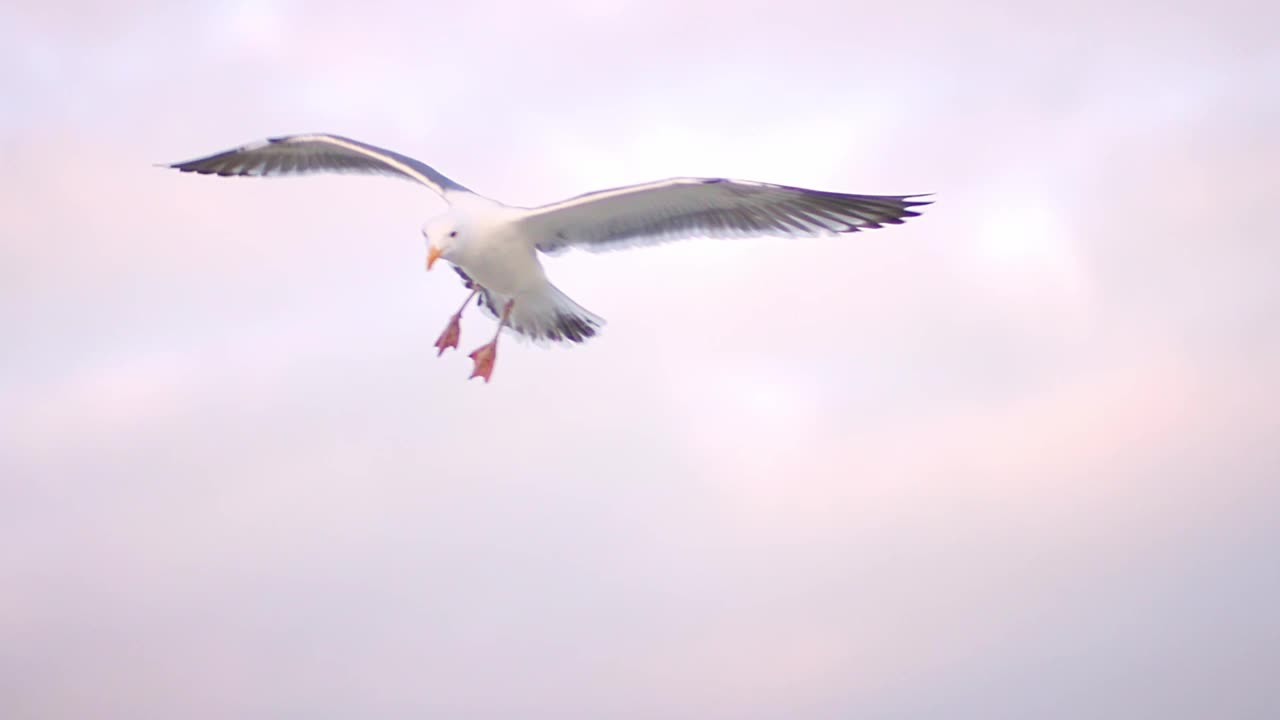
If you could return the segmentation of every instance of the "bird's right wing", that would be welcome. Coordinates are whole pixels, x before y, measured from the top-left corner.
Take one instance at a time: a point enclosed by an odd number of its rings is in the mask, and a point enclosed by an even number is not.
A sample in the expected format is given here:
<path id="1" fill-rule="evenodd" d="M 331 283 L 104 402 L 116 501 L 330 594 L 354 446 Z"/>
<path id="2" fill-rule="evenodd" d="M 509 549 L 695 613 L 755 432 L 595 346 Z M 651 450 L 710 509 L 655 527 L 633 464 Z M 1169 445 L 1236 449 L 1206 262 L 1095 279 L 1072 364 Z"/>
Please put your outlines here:
<path id="1" fill-rule="evenodd" d="M 168 165 L 181 171 L 224 176 L 266 176 L 320 173 L 324 172 L 378 174 L 397 176 L 423 184 L 447 200 L 449 193 L 472 193 L 467 189 L 422 162 L 398 153 L 340 136 L 327 134 L 304 134 L 271 138 L 205 157 Z"/>

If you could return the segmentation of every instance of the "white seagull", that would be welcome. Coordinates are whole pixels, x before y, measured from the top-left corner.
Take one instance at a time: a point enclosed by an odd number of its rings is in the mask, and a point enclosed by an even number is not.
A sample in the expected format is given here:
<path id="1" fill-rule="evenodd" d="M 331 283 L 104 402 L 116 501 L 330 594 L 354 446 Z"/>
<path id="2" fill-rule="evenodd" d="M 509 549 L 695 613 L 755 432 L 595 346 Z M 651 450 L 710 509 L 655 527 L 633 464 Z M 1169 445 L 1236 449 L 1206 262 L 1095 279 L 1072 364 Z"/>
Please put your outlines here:
<path id="1" fill-rule="evenodd" d="M 438 355 L 458 345 L 461 314 L 473 298 L 500 321 L 492 339 L 469 355 L 475 363 L 471 377 L 491 378 L 498 338 L 504 326 L 536 340 L 581 342 L 595 335 L 604 320 L 575 303 L 548 281 L 538 256 L 576 247 L 596 251 L 664 242 L 689 237 L 737 237 L 767 235 L 799 237 L 849 233 L 903 222 L 903 218 L 919 215 L 910 208 L 930 203 L 916 195 L 894 196 L 845 194 L 723 178 L 677 178 L 595 192 L 536 208 L 510 206 L 476 194 L 414 158 L 354 140 L 332 134 L 301 134 L 268 139 L 209 156 L 167 166 L 181 171 L 224 176 L 267 176 L 330 172 L 382 174 L 413 180 L 431 189 L 449 204 L 448 212 L 428 221 L 421 229 L 427 243 L 427 270 L 441 257 L 455 267 L 470 293 L 437 340 Z"/>

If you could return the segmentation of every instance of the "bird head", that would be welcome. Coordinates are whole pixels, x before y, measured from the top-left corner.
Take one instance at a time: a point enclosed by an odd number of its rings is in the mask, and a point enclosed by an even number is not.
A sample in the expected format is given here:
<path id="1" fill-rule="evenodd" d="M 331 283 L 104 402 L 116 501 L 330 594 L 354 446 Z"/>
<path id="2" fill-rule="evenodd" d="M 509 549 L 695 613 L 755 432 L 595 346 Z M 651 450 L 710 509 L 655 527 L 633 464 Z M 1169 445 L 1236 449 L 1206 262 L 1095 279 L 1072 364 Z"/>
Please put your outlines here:
<path id="1" fill-rule="evenodd" d="M 446 220 L 435 220 L 424 226 L 422 231 L 427 243 L 427 257 L 426 267 L 429 271 L 436 260 L 442 257 L 448 259 L 458 240 L 459 232 L 455 224 Z"/>

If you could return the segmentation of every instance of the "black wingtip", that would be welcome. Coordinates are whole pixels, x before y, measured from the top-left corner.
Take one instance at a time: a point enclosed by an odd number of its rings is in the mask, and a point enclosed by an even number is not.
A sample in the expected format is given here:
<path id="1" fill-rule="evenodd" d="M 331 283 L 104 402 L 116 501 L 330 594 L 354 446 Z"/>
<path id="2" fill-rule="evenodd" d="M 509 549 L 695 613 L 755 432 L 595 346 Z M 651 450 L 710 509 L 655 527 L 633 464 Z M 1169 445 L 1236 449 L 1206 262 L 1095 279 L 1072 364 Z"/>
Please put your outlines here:
<path id="1" fill-rule="evenodd" d="M 203 175 L 215 175 L 221 177 L 240 177 L 247 175 L 237 170 L 230 170 L 216 165 L 208 164 L 212 161 L 219 159 L 219 155 L 213 157 L 175 163 L 159 166 L 176 170 L 185 173 L 193 173 Z"/>
<path id="2" fill-rule="evenodd" d="M 201 160 L 184 161 L 169 163 L 161 163 L 154 165 L 157 167 L 177 170 L 180 172 L 194 172 L 199 173 L 203 171 L 197 165 Z"/>

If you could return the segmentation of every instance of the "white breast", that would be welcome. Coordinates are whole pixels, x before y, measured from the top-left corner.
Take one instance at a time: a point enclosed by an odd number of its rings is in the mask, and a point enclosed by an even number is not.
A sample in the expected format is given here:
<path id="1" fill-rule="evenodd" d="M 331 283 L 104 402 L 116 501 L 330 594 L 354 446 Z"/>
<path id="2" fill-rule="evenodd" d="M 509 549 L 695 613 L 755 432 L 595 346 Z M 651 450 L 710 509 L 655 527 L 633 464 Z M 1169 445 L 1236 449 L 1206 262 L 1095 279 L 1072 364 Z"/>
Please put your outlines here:
<path id="1" fill-rule="evenodd" d="M 503 219 L 494 218 L 494 221 L 474 223 L 465 236 L 466 240 L 451 252 L 449 259 L 482 286 L 491 291 L 507 297 L 516 297 L 525 292 L 542 288 L 547 282 L 533 243 L 520 236 L 515 225 Z"/>

